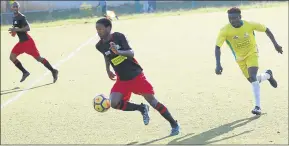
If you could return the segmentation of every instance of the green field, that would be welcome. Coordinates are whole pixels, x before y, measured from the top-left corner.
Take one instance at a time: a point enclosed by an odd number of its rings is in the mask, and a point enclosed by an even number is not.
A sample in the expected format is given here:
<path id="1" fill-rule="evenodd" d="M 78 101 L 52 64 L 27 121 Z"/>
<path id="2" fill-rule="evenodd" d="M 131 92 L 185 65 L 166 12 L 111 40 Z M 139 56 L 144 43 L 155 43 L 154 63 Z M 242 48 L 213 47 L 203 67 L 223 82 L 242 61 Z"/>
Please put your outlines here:
<path id="1" fill-rule="evenodd" d="M 147 19 L 129 19 L 117 21 L 113 21 L 113 30 L 124 33 L 135 52 L 135 56 L 144 69 L 145 74 L 154 87 L 158 99 L 165 104 L 180 124 L 182 129 L 180 135 L 172 137 L 166 137 L 170 131 L 170 126 L 152 107 L 150 112 L 151 120 L 150 125 L 144 127 L 141 115 L 136 112 L 124 112 L 111 109 L 105 113 L 99 113 L 94 110 L 91 102 L 94 96 L 101 93 L 108 95 L 114 82 L 110 81 L 106 75 L 103 57 L 94 47 L 98 40 L 95 29 L 95 19 L 88 23 L 75 23 L 58 27 L 45 27 L 32 29 L 31 33 L 39 49 L 40 53 L 59 69 L 59 81 L 55 84 L 48 84 L 52 82 L 52 75 L 46 72 L 46 68 L 28 55 L 23 55 L 18 58 L 31 74 L 24 83 L 19 83 L 21 74 L 9 60 L 10 51 L 19 38 L 13 38 L 5 31 L 1 31 L 1 144 L 8 144 L 288 144 L 288 19 L 288 5 L 271 8 L 250 9 L 242 11 L 244 19 L 260 22 L 269 27 L 275 35 L 277 40 L 284 49 L 284 55 L 278 54 L 274 49 L 273 45 L 264 33 L 256 33 L 257 40 L 260 53 L 260 73 L 267 69 L 272 69 L 279 84 L 277 89 L 272 88 L 268 81 L 261 84 L 261 106 L 264 114 L 258 118 L 254 117 L 250 112 L 254 106 L 254 99 L 251 86 L 243 76 L 234 59 L 230 49 L 224 45 L 222 52 L 222 62 L 224 70 L 222 77 L 214 74 L 215 65 L 214 50 L 216 37 L 220 28 L 228 22 L 226 12 L 198 13 L 188 13 L 178 15 L 162 17 L 144 17 Z M 133 95 L 132 102 L 140 103 L 145 101 L 142 97 Z"/>

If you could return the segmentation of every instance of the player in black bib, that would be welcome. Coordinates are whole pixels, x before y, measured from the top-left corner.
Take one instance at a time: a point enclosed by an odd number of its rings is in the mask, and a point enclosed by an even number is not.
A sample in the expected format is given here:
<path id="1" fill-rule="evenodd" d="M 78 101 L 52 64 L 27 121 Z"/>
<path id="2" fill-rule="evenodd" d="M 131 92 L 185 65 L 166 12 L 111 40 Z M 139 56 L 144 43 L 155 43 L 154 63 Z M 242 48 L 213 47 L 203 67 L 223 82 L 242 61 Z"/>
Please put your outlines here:
<path id="1" fill-rule="evenodd" d="M 121 110 L 126 111 L 140 111 L 143 116 L 144 125 L 148 125 L 150 120 L 148 112 L 149 110 L 149 106 L 144 104 L 136 104 L 129 102 L 131 93 L 134 93 L 143 96 L 151 106 L 157 110 L 170 124 L 172 128 L 170 135 L 175 135 L 179 134 L 180 128 L 176 120 L 174 120 L 166 107 L 155 98 L 153 88 L 143 73 L 143 70 L 134 57 L 134 52 L 129 45 L 124 34 L 117 32 L 111 34 L 111 30 L 112 26 L 111 21 L 105 18 L 102 18 L 96 22 L 96 27 L 100 40 L 96 45 L 96 49 L 104 55 L 104 59 L 106 64 L 106 70 L 108 75 L 111 80 L 117 80 L 112 88 L 110 94 L 111 106 L 112 108 Z M 114 68 L 115 74 L 110 70 L 110 65 Z"/>
<path id="2" fill-rule="evenodd" d="M 19 11 L 20 6 L 18 2 L 14 2 L 11 8 L 14 12 L 13 23 L 13 27 L 8 30 L 13 37 L 17 34 L 18 38 L 19 36 L 19 41 L 13 48 L 10 55 L 10 59 L 15 65 L 23 74 L 21 79 L 20 82 L 22 82 L 31 74 L 23 67 L 22 63 L 16 58 L 21 54 L 24 53 L 28 54 L 36 59 L 37 61 L 42 63 L 47 69 L 51 71 L 53 77 L 53 81 L 54 83 L 57 81 L 58 77 L 58 70 L 54 69 L 46 59 L 40 56 L 40 54 L 32 37 L 26 32 L 30 31 L 30 27 L 28 21 L 27 21 L 25 16 L 21 13 Z"/>

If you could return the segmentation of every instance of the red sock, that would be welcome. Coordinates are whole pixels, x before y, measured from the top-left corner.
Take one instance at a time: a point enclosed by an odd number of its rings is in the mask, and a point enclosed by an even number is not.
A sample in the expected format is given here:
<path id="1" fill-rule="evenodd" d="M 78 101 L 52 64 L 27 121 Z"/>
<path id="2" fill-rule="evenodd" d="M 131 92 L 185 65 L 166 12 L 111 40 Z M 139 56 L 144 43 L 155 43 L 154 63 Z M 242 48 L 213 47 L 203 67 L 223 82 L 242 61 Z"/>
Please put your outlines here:
<path id="1" fill-rule="evenodd" d="M 159 110 L 159 112 L 166 120 L 170 122 L 171 125 L 176 125 L 177 124 L 175 119 L 174 121 L 174 118 L 173 118 L 168 110 L 162 103 L 158 102 L 155 108 L 158 112 Z"/>

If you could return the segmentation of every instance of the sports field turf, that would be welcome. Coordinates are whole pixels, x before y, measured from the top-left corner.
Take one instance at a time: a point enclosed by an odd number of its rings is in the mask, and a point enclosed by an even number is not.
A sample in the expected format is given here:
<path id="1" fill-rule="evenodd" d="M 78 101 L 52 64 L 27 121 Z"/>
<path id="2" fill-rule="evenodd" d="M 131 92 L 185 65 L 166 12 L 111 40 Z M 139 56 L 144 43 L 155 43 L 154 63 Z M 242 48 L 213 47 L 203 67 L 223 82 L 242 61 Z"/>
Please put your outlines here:
<path id="1" fill-rule="evenodd" d="M 92 106 L 92 100 L 95 95 L 101 93 L 108 95 L 113 82 L 108 79 L 105 69 L 103 57 L 94 47 L 97 40 L 94 23 L 88 24 L 78 24 L 59 27 L 41 28 L 32 28 L 31 34 L 36 42 L 41 54 L 59 69 L 59 81 L 55 84 L 51 84 L 52 78 L 50 72 L 46 74 L 46 68 L 28 55 L 23 55 L 18 58 L 32 75 L 23 83 L 19 83 L 22 74 L 14 66 L 9 59 L 10 50 L 19 38 L 12 38 L 6 31 L 1 31 L 1 144 L 8 144 L 288 144 L 288 6 L 274 8 L 254 9 L 243 11 L 243 19 L 264 23 L 274 33 L 279 44 L 283 46 L 284 55 L 277 54 L 271 42 L 265 33 L 256 33 L 260 54 L 260 72 L 271 68 L 280 86 L 276 89 L 272 88 L 267 80 L 261 84 L 261 104 L 264 115 L 255 119 L 250 112 L 254 105 L 254 100 L 251 86 L 243 76 L 237 65 L 229 48 L 225 44 L 222 50 L 222 63 L 224 70 L 222 77 L 214 74 L 215 65 L 214 50 L 215 42 L 219 29 L 228 22 L 226 12 L 218 12 L 138 19 L 113 21 L 113 30 L 124 33 L 135 52 L 135 57 L 142 66 L 147 77 L 155 89 L 157 98 L 167 106 L 170 111 L 179 122 L 182 128 L 179 136 L 165 138 L 169 134 L 170 126 L 154 109 L 150 109 L 151 123 L 144 127 L 140 113 L 111 110 L 105 113 L 97 113 Z M 146 101 L 142 97 L 133 95 L 132 101 L 138 103 Z M 32 88 L 23 90 L 28 87 Z"/>

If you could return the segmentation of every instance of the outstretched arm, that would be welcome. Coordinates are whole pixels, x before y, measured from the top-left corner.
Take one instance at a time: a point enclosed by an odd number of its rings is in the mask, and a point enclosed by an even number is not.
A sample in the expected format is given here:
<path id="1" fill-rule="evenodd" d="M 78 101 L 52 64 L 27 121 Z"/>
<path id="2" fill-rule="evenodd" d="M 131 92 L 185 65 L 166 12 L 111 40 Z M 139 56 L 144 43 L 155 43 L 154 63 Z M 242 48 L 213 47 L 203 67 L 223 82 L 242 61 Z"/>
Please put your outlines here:
<path id="1" fill-rule="evenodd" d="M 216 62 L 216 66 L 221 66 L 221 61 L 220 63 L 221 55 L 221 51 L 219 46 L 215 46 L 215 54 Z"/>
<path id="2" fill-rule="evenodd" d="M 270 30 L 270 29 L 266 27 L 266 26 L 259 23 L 252 22 L 250 23 L 252 26 L 254 31 L 255 30 L 261 32 L 265 32 L 270 39 L 274 45 L 275 48 L 277 52 L 282 54 L 283 52 L 282 47 L 278 45 L 277 41 L 276 41 L 274 36 Z"/>
<path id="3" fill-rule="evenodd" d="M 111 80 L 115 80 L 115 76 L 116 76 L 110 69 L 110 64 L 109 57 L 108 59 L 105 55 L 104 57 L 105 61 L 106 69 L 108 76 Z"/>
<path id="4" fill-rule="evenodd" d="M 224 30 L 221 30 L 219 33 L 216 43 L 215 50 L 216 66 L 215 73 L 218 75 L 222 74 L 223 69 L 221 65 L 221 49 L 220 49 L 224 42 L 225 42 L 226 38 L 226 34 Z"/>
<path id="5" fill-rule="evenodd" d="M 272 32 L 271 32 L 269 28 L 267 28 L 265 32 L 266 32 L 267 35 L 270 39 L 274 45 L 274 46 L 278 45 L 277 41 L 276 41 L 274 36 Z"/>
<path id="6" fill-rule="evenodd" d="M 282 48 L 277 42 L 273 34 L 268 27 L 265 32 L 266 32 L 267 36 L 269 37 L 275 48 L 278 52 L 282 54 L 283 52 Z"/>
<path id="7" fill-rule="evenodd" d="M 215 72 L 217 75 L 221 75 L 223 70 L 223 69 L 220 62 L 221 51 L 219 46 L 216 45 L 215 50 L 216 63 L 216 67 Z"/>
<path id="8" fill-rule="evenodd" d="M 109 60 L 105 55 L 104 57 L 106 69 L 107 72 L 110 71 L 110 64 Z"/>
<path id="9" fill-rule="evenodd" d="M 221 30 L 218 35 L 215 48 L 216 65 L 219 66 L 221 66 L 220 59 L 221 54 L 221 50 L 220 49 L 223 44 L 224 43 L 226 39 L 226 35 L 224 30 Z"/>

